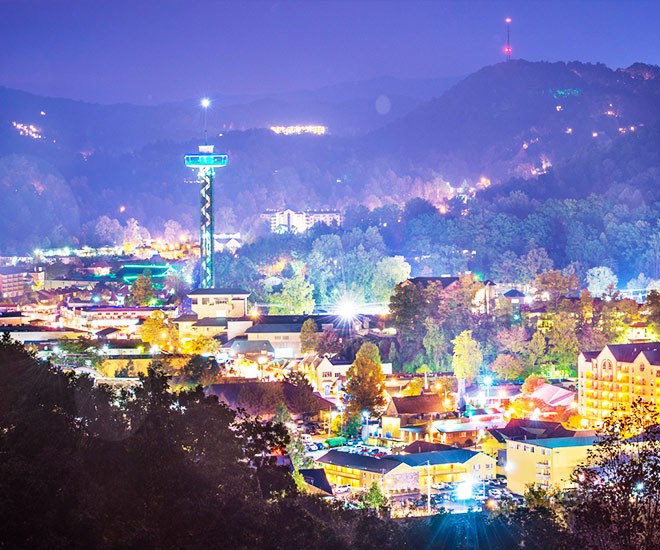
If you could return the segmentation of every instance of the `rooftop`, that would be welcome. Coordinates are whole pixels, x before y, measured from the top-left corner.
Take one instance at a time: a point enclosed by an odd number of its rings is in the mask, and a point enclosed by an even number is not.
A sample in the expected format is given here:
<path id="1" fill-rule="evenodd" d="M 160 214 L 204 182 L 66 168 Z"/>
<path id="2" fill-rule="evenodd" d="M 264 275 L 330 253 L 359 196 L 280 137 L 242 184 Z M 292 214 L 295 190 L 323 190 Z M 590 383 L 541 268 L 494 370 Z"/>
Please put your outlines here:
<path id="1" fill-rule="evenodd" d="M 404 463 L 412 467 L 416 467 L 426 465 L 435 465 L 446 464 L 463 463 L 478 455 L 478 452 L 466 449 L 453 449 L 446 450 L 391 456 L 392 460 L 396 460 Z"/>
<path id="2" fill-rule="evenodd" d="M 388 413 L 397 414 L 431 414 L 443 411 L 444 409 L 441 398 L 436 393 L 416 396 L 398 397 L 392 398 L 392 406 L 388 408 Z"/>
<path id="3" fill-rule="evenodd" d="M 336 450 L 331 450 L 316 460 L 316 461 L 323 464 L 328 464 L 365 471 L 380 473 L 387 473 L 400 466 L 401 462 L 392 459 L 395 457 L 378 458 Z"/>
<path id="4" fill-rule="evenodd" d="M 560 448 L 576 447 L 591 446 L 598 440 L 598 436 L 582 436 L 580 437 L 566 437 L 545 439 L 532 442 L 533 445 L 551 449 Z"/>
<path id="5" fill-rule="evenodd" d="M 249 334 L 270 333 L 300 333 L 302 327 L 302 323 L 283 323 L 281 324 L 258 324 L 248 328 L 245 332 Z"/>
<path id="6" fill-rule="evenodd" d="M 246 290 L 238 288 L 200 288 L 192 291 L 188 294 L 189 296 L 210 295 L 234 295 L 249 296 L 250 292 Z"/>

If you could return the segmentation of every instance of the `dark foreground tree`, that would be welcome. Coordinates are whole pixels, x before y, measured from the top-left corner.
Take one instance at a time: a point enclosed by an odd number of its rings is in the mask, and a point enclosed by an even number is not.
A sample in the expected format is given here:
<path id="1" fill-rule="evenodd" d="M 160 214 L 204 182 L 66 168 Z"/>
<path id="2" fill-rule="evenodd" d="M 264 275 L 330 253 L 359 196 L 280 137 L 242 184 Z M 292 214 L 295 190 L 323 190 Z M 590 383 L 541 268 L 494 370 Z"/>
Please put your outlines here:
<path id="1" fill-rule="evenodd" d="M 647 550 L 660 548 L 660 415 L 653 405 L 639 401 L 632 405 L 631 412 L 620 417 L 615 413 L 606 419 L 599 441 L 589 453 L 586 465 L 577 469 L 573 477 L 577 488 L 567 501 L 567 520 L 579 546 L 583 548 Z"/>
<path id="2" fill-rule="evenodd" d="M 152 368 L 139 387 L 117 392 L 103 387 L 95 388 L 89 379 L 72 377 L 37 361 L 19 345 L 4 337 L 0 344 L 0 548 L 228 548 L 375 548 L 371 541 L 385 541 L 381 548 L 407 547 L 399 527 L 373 516 L 365 523 L 366 512 L 337 509 L 318 499 L 298 493 L 288 467 L 278 465 L 289 438 L 283 426 L 245 418 L 198 390 L 170 393 L 167 376 Z"/>

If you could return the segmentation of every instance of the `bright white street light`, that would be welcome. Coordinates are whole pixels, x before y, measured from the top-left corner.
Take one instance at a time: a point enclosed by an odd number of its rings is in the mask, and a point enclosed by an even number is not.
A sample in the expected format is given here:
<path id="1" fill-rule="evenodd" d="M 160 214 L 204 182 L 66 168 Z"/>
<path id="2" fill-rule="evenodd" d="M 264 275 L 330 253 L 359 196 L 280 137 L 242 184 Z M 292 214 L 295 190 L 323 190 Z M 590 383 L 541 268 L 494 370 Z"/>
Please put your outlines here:
<path id="1" fill-rule="evenodd" d="M 210 106 L 211 102 L 209 98 L 203 98 L 201 101 L 201 106 L 206 109 L 207 108 Z"/>
<path id="2" fill-rule="evenodd" d="M 456 491 L 456 495 L 459 500 L 468 500 L 472 498 L 472 481 L 468 478 L 457 486 Z"/>

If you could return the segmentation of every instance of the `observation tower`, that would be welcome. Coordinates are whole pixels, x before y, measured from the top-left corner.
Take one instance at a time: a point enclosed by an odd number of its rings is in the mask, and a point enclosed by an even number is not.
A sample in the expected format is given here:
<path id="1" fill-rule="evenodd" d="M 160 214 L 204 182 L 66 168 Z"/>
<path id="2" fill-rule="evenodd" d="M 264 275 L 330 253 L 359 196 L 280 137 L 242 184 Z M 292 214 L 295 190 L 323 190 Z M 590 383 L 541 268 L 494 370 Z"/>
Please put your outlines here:
<path id="1" fill-rule="evenodd" d="M 184 156 L 185 166 L 197 170 L 197 178 L 200 185 L 200 284 L 199 288 L 213 288 L 215 283 L 214 276 L 214 224 L 213 187 L 215 176 L 215 168 L 223 167 L 228 164 L 228 154 L 214 154 L 214 145 L 207 145 L 206 112 L 211 102 L 207 99 L 203 99 L 201 105 L 204 109 L 204 122 L 205 144 L 198 147 L 198 153 Z"/>

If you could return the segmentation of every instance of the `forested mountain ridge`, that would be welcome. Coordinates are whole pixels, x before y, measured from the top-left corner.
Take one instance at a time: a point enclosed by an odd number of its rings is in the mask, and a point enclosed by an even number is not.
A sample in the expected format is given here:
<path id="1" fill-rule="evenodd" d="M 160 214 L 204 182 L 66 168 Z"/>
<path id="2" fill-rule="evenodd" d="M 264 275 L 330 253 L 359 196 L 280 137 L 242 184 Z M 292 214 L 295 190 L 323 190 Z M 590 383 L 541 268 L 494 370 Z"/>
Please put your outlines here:
<path id="1" fill-rule="evenodd" d="M 593 192 L 633 209 L 645 206 L 644 220 L 652 220 L 658 196 L 660 165 L 660 68 L 641 64 L 615 71 L 602 65 L 514 61 L 484 68 L 406 116 L 366 136 L 282 136 L 265 129 L 215 132 L 224 104 L 236 98 L 221 99 L 217 111 L 209 112 L 210 141 L 230 156 L 230 165 L 217 173 L 216 202 L 218 230 L 252 231 L 259 225 L 258 213 L 268 208 L 341 208 L 362 204 L 371 209 L 420 197 L 444 210 L 461 209 L 461 199 L 472 201 L 465 221 L 470 225 L 474 212 L 513 191 L 522 191 L 530 201 L 586 197 Z M 39 97 L 0 89 L 0 190 L 6 199 L 0 202 L 0 252 L 26 252 L 38 247 L 96 241 L 95 226 L 100 215 L 124 222 L 133 217 L 153 232 L 160 232 L 166 220 L 173 219 L 192 229 L 196 227 L 198 200 L 194 174 L 183 166 L 182 155 L 196 151 L 203 122 L 199 107 L 183 105 L 157 107 L 97 106 L 66 100 L 54 100 L 41 116 Z M 401 84 L 372 82 L 364 93 L 351 86 L 316 93 L 318 98 L 331 97 L 339 101 L 362 100 L 377 89 L 401 90 Z M 396 253 L 411 254 L 406 239 L 398 238 Z M 474 248 L 464 234 L 454 243 L 443 244 Z M 153 129 L 162 139 L 140 146 Z M 26 223 L 36 211 L 41 213 L 38 222 Z M 311 96 L 301 92 L 298 97 L 303 105 Z M 127 137 L 113 139 L 123 128 Z M 260 103 L 276 100 L 248 98 Z M 249 101 L 240 108 L 250 111 Z"/>
<path id="2" fill-rule="evenodd" d="M 612 140 L 624 133 L 634 132 L 639 126 L 657 121 L 660 117 L 660 67 L 636 64 L 626 69 L 613 70 L 600 64 L 531 62 L 516 60 L 486 67 L 467 77 L 440 97 L 426 103 L 411 113 L 372 134 L 370 144 L 374 150 L 386 150 L 411 157 L 415 163 L 439 166 L 445 177 L 453 181 L 458 178 L 478 179 L 481 175 L 498 182 L 514 177 L 530 178 L 545 172 L 550 166 L 572 157 L 575 153 Z"/>

